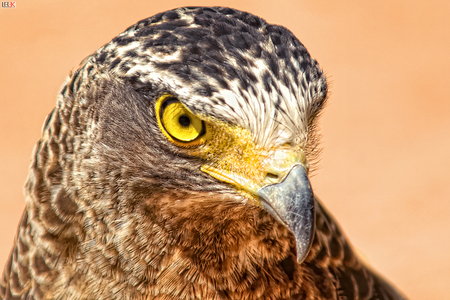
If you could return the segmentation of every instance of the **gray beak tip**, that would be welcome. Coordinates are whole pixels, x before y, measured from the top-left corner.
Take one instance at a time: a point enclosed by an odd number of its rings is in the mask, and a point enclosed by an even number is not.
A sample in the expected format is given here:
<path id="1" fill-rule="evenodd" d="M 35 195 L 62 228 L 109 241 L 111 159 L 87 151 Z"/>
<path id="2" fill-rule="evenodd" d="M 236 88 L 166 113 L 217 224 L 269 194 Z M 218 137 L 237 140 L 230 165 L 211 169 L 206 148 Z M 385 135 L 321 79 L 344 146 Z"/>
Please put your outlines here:
<path id="1" fill-rule="evenodd" d="M 305 169 L 300 165 L 295 165 L 290 171 L 284 180 L 280 183 L 269 185 L 258 190 L 257 194 L 261 197 L 265 209 L 273 216 L 290 230 L 294 235 L 296 243 L 297 259 L 299 263 L 303 262 L 310 250 L 315 232 L 315 204 L 314 195 L 308 178 Z"/>

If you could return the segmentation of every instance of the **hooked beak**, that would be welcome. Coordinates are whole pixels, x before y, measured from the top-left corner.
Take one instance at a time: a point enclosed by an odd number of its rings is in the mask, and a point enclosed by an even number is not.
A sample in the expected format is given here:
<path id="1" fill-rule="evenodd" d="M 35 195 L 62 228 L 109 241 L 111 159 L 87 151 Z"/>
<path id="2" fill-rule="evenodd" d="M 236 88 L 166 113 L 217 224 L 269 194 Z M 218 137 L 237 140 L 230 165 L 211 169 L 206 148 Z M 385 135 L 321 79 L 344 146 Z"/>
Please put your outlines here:
<path id="1" fill-rule="evenodd" d="M 309 165 L 303 152 L 299 149 L 287 147 L 281 147 L 268 150 L 260 149 L 251 144 L 244 147 L 238 143 L 235 151 L 227 151 L 231 155 L 221 158 L 224 164 L 213 166 L 206 164 L 201 167 L 202 171 L 223 182 L 228 183 L 247 193 L 270 214 L 292 232 L 295 238 L 298 263 L 303 262 L 308 254 L 312 244 L 315 230 L 315 198 L 307 174 Z M 229 164 L 233 164 L 233 170 L 229 169 Z"/>
<path id="2" fill-rule="evenodd" d="M 296 164 L 291 169 L 288 174 L 282 182 L 263 187 L 257 190 L 257 195 L 261 198 L 263 206 L 268 212 L 291 231 L 295 237 L 297 254 L 297 259 L 299 263 L 303 262 L 310 250 L 315 232 L 315 203 L 314 196 L 306 171 L 302 165 Z"/>

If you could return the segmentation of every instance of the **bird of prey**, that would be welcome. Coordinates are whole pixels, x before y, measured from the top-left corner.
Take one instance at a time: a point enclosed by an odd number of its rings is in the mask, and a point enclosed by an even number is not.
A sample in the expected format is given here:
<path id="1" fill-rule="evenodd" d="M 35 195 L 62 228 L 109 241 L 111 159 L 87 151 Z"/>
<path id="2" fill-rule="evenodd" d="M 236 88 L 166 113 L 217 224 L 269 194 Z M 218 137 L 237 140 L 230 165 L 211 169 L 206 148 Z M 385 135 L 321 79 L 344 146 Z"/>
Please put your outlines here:
<path id="1" fill-rule="evenodd" d="M 35 148 L 26 187 L 26 206 L 0 286 L 0 299 L 66 299 L 70 300 L 143 299 L 404 299 L 393 287 L 359 260 L 336 223 L 314 194 L 308 178 L 317 150 L 316 120 L 327 98 L 327 81 L 318 64 L 294 35 L 284 27 L 269 24 L 257 16 L 229 8 L 186 7 L 164 12 L 136 23 L 83 61 L 78 69 L 70 74 L 58 95 L 56 105 L 44 124 L 42 135 Z"/>

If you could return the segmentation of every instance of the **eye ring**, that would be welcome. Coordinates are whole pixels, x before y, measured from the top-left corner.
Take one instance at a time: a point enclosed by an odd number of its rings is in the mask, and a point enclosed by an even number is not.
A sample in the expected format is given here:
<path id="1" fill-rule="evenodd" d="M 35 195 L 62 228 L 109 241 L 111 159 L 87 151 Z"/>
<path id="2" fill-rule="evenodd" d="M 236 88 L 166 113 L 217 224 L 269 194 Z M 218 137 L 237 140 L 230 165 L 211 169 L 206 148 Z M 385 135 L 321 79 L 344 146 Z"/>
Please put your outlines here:
<path id="1" fill-rule="evenodd" d="M 175 97 L 169 94 L 165 94 L 156 101 L 155 107 L 155 111 L 160 129 L 168 140 L 177 145 L 183 147 L 191 147 L 203 144 L 206 140 L 208 128 L 207 123 L 194 114 Z"/>

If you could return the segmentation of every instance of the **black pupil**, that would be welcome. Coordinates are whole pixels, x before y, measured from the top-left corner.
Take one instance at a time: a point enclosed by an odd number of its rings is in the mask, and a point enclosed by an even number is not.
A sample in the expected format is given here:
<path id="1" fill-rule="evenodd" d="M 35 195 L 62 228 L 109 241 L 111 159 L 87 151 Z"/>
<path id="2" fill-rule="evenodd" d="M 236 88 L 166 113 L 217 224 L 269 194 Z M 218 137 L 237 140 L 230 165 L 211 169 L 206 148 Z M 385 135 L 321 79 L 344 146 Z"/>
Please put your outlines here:
<path id="1" fill-rule="evenodd" d="M 178 120 L 180 125 L 184 127 L 188 127 L 189 126 L 191 122 L 190 118 L 186 115 L 181 115 Z"/>

